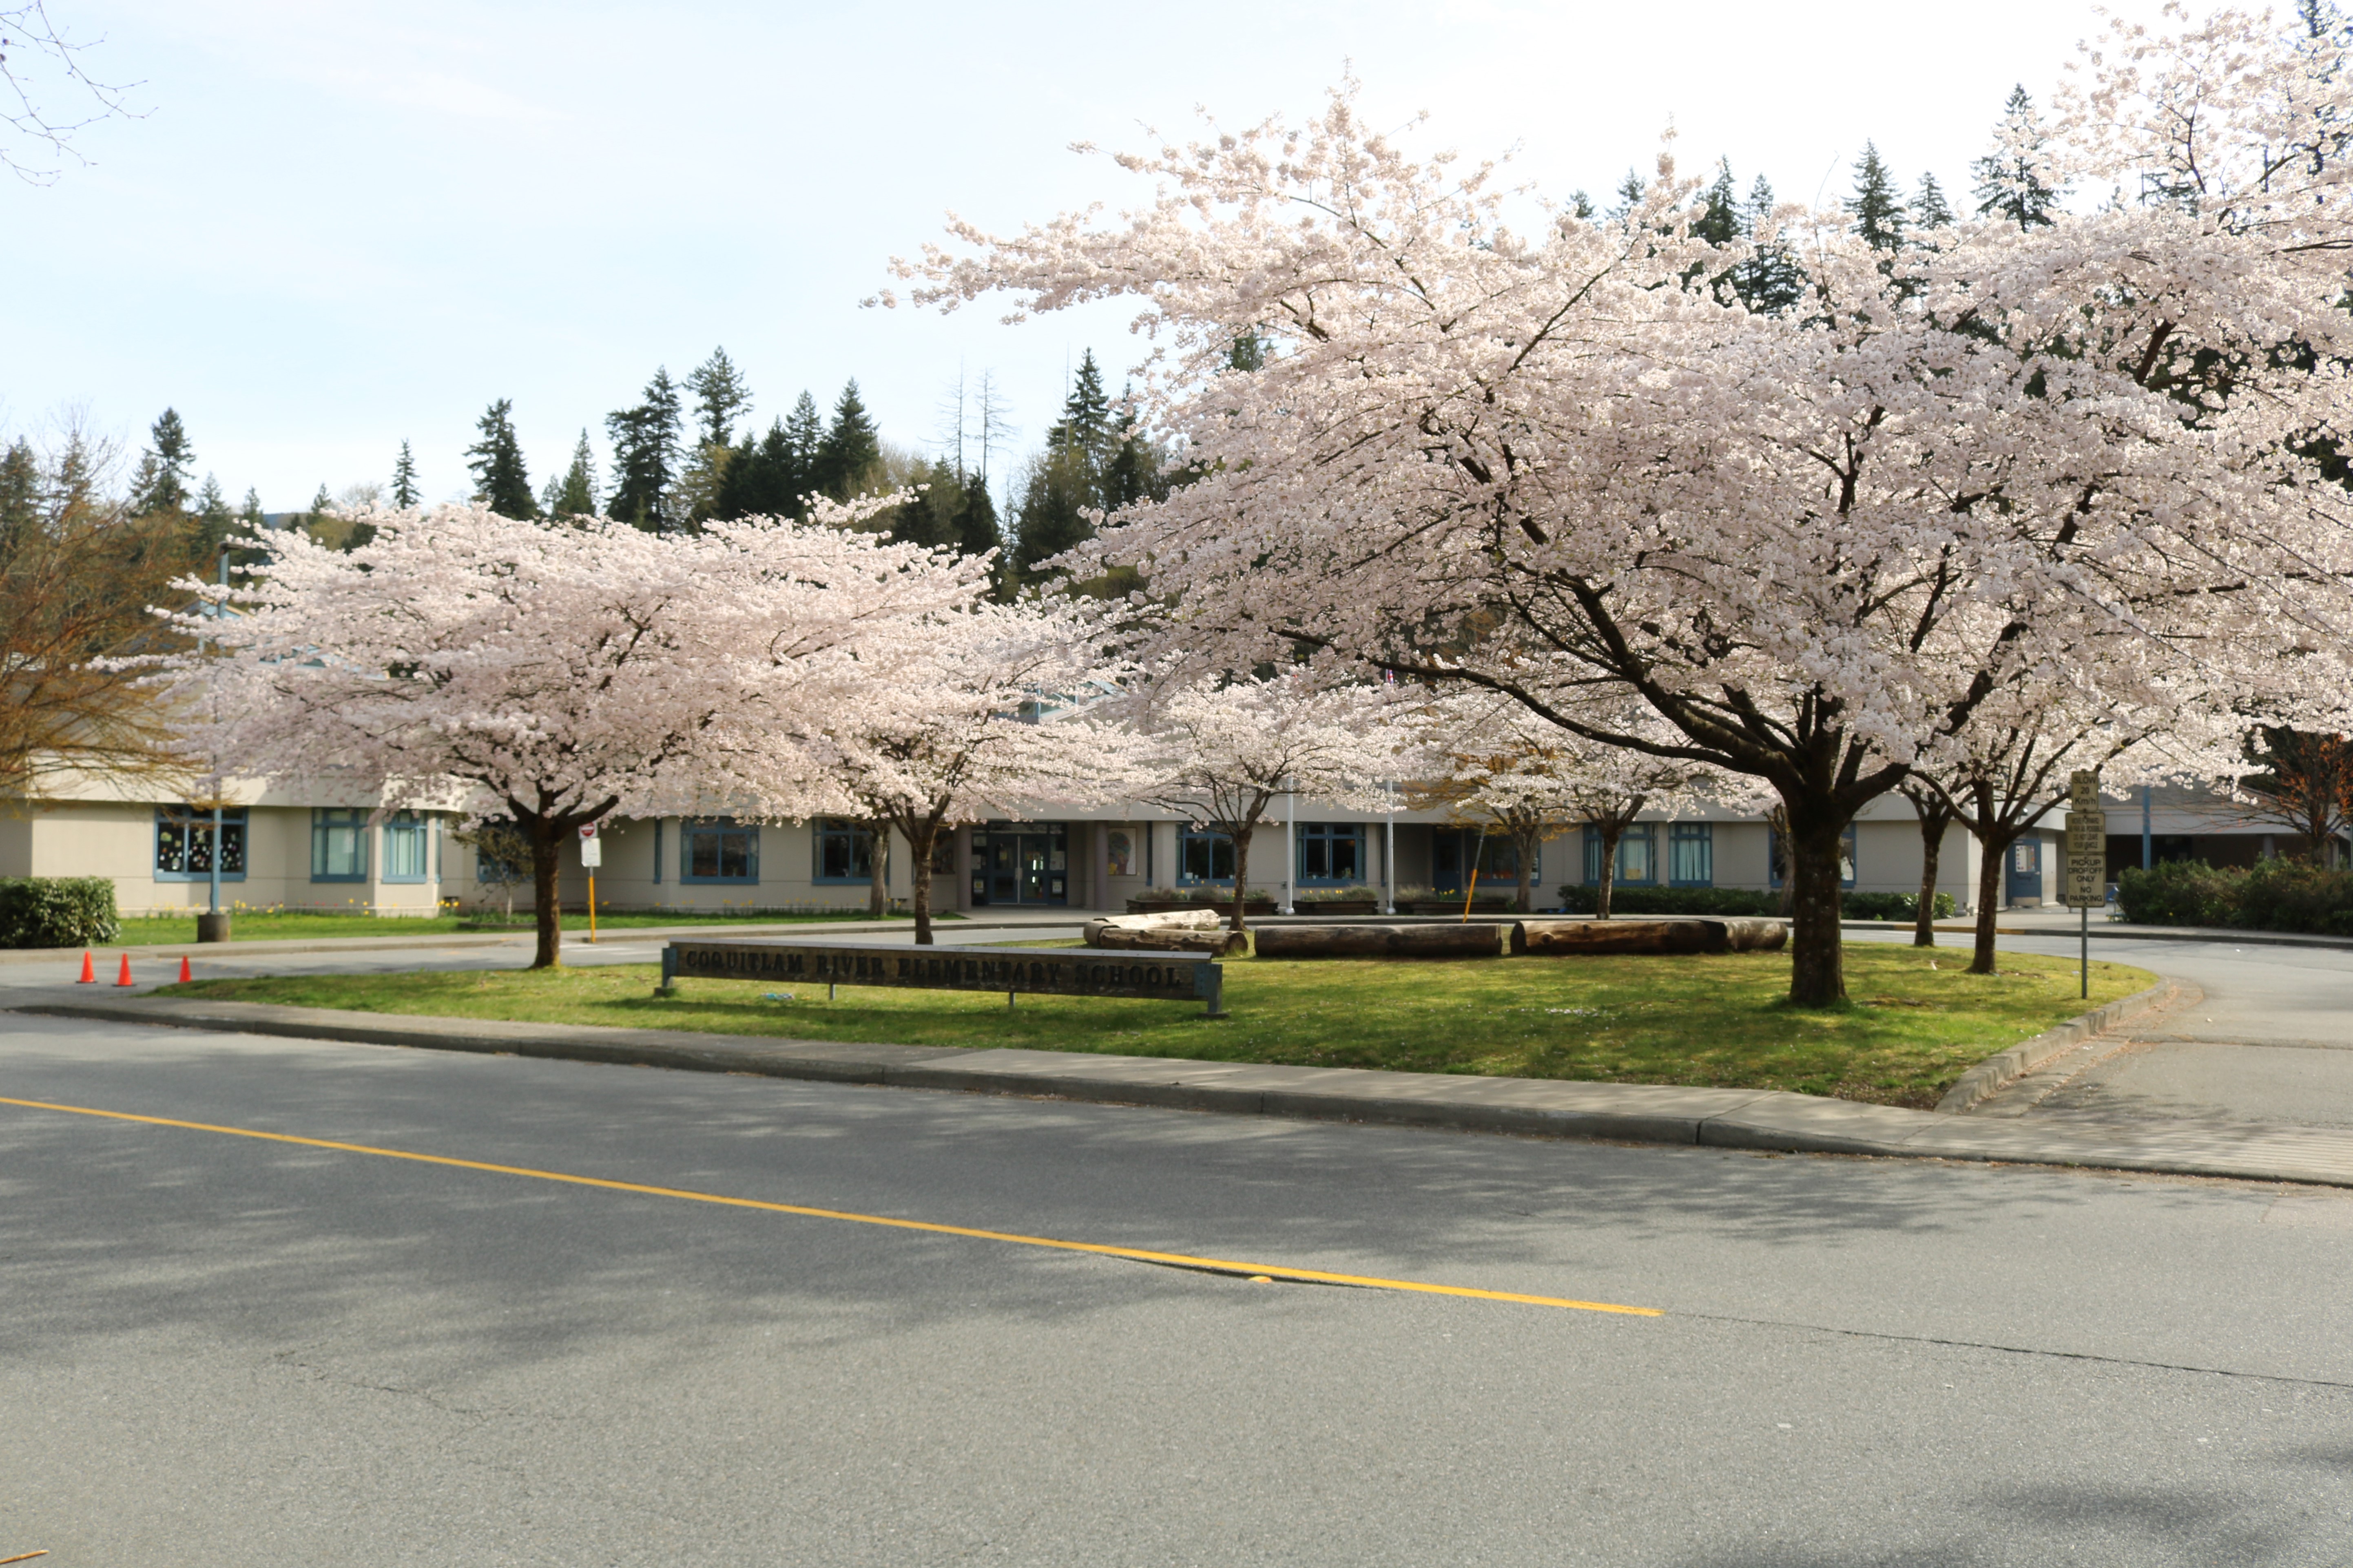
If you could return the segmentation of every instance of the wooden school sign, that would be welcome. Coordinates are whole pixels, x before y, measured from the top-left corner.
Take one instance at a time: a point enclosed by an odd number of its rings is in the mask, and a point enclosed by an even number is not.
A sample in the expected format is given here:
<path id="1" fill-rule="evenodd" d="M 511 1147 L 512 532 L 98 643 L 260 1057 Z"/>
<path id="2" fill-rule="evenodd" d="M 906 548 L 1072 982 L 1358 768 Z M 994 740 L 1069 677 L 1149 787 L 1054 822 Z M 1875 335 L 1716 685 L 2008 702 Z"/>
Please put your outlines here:
<path id="1" fill-rule="evenodd" d="M 1005 992 L 1010 1000 L 1018 993 L 1204 1002 L 1208 1016 L 1222 1016 L 1222 966 L 1210 957 L 1182 954 L 971 947 L 942 948 L 828 945 L 787 942 L 673 941 L 662 952 L 662 984 L 666 990 L 680 977 Z"/>

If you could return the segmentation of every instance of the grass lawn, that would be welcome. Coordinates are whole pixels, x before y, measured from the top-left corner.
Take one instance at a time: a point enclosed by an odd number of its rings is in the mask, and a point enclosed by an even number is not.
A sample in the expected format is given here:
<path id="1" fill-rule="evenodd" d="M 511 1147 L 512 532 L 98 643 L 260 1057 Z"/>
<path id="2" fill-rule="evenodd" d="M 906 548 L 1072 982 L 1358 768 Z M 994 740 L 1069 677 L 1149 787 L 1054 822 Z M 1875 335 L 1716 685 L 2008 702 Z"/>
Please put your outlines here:
<path id="1" fill-rule="evenodd" d="M 413 937 L 502 929 L 480 927 L 470 915 L 403 918 L 327 912 L 233 910 L 232 934 L 235 941 L 305 940 L 326 938 Z M 869 918 L 862 909 L 837 913 L 797 913 L 698 911 L 606 913 L 600 910 L 596 921 L 599 931 L 712 924 L 786 924 L 807 921 L 864 921 Z M 196 922 L 190 915 L 128 916 L 121 920 L 118 945 L 177 945 L 195 942 Z M 561 919 L 564 931 L 586 934 L 589 923 L 585 914 L 565 913 Z M 526 914 L 506 931 L 523 935 L 533 929 Z M 934 920 L 963 919 L 962 915 L 940 914 Z M 891 920 L 909 920 L 911 916 L 894 913 Z"/>
<path id="2" fill-rule="evenodd" d="M 1799 1012 L 1781 1004 L 1789 969 L 1786 953 L 1672 957 L 1552 957 L 1445 962 L 1228 961 L 1225 985 L 1229 1017 L 1211 1021 L 1188 1004 L 1028 995 L 1009 1013 L 1001 995 L 847 986 L 829 1003 L 821 983 L 785 992 L 759 983 L 684 979 L 678 998 L 655 998 L 653 966 L 198 981 L 161 993 L 382 1012 L 687 1029 L 717 1033 L 981 1047 L 1002 1047 L 1534 1078 L 1788 1089 L 1893 1105 L 1929 1107 L 1962 1072 L 1988 1056 L 2080 1012 L 2155 984 L 2148 972 L 2108 963 L 2092 965 L 2090 1003 L 2080 1002 L 2073 961 L 2005 952 L 1997 976 L 1967 975 L 1965 952 L 1855 943 L 1845 948 L 1850 1003 L 1833 1010 Z"/>

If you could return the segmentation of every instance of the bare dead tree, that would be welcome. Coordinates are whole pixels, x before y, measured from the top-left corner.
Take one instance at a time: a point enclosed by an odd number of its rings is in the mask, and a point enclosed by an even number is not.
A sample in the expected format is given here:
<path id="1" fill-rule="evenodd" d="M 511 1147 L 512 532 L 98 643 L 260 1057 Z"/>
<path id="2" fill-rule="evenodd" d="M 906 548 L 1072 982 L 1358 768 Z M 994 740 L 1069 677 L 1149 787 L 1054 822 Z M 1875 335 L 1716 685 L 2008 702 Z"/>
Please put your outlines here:
<path id="1" fill-rule="evenodd" d="M 81 56 L 98 41 L 75 42 L 50 18 L 45 0 L 0 0 L 0 121 L 8 130 L 0 139 L 0 164 L 28 184 L 46 186 L 59 177 L 66 158 L 85 165 L 88 161 L 72 143 L 77 132 L 109 118 L 140 118 L 141 112 L 127 106 L 126 94 L 139 83 L 114 84 L 100 80 L 85 70 Z M 53 107 L 58 98 L 39 95 L 44 89 L 78 106 L 65 111 Z"/>

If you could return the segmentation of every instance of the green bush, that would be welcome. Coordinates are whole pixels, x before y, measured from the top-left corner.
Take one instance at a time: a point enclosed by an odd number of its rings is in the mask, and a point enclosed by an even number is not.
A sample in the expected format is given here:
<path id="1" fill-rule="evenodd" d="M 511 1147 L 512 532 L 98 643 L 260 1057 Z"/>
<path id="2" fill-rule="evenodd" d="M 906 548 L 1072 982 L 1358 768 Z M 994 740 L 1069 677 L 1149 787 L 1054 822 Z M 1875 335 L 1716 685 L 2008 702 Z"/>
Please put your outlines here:
<path id="1" fill-rule="evenodd" d="M 0 878 L 0 948 L 88 947 L 114 941 L 121 934 L 113 881 L 103 878 Z"/>
<path id="2" fill-rule="evenodd" d="M 1917 912 L 1917 895 L 1914 893 L 1866 892 L 1844 892 L 1841 900 L 1842 918 L 1862 921 L 1914 921 Z M 1951 894 L 1940 892 L 1935 895 L 1932 910 L 1932 919 L 1948 919 L 1956 913 L 1957 904 Z"/>
<path id="3" fill-rule="evenodd" d="M 2118 876 L 2118 905 L 2126 921 L 2132 923 L 2197 926 L 2226 926 L 2239 923 L 2241 887 L 2249 874 L 2237 869 L 2217 868 L 2198 861 L 2163 862 L 2148 868 L 2125 868 Z"/>
<path id="4" fill-rule="evenodd" d="M 2328 869 L 2303 861 L 2272 858 L 2261 861 L 2237 881 L 2238 902 L 2232 923 L 2260 930 L 2353 936 L 2353 872 Z"/>
<path id="5" fill-rule="evenodd" d="M 1781 913 L 1778 893 L 1736 889 L 1630 887 L 1620 886 L 1613 889 L 1611 907 L 1613 916 L 1644 914 L 1736 916 L 1770 916 Z M 1595 913 L 1598 889 L 1590 885 L 1572 884 L 1560 889 L 1562 908 L 1568 913 L 1588 914 Z"/>

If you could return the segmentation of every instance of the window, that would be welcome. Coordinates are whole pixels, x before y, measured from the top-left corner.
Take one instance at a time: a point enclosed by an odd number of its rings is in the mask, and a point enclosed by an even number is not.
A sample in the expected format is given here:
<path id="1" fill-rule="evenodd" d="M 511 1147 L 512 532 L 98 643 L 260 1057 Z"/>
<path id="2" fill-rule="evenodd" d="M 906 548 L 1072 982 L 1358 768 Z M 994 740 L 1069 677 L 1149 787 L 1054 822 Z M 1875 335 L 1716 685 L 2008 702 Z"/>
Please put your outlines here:
<path id="1" fill-rule="evenodd" d="M 681 824 L 681 881 L 688 883 L 749 883 L 758 881 L 758 827 L 738 824 L 728 817 Z"/>
<path id="2" fill-rule="evenodd" d="M 213 817 L 211 808 L 187 805 L 157 807 L 154 871 L 158 881 L 208 880 L 213 870 Z M 245 879 L 248 808 L 237 806 L 221 809 L 221 878 L 226 880 Z"/>
<path id="3" fill-rule="evenodd" d="M 867 827 L 842 819 L 820 818 L 814 824 L 815 851 L 814 881 L 823 884 L 871 883 L 873 868 L 873 838 Z"/>
<path id="4" fill-rule="evenodd" d="M 369 873 L 369 812 L 364 808 L 319 808 L 312 812 L 311 881 L 317 882 L 365 882 Z"/>
<path id="5" fill-rule="evenodd" d="M 1297 881 L 1302 884 L 1353 885 L 1363 881 L 1365 875 L 1364 830 L 1360 824 L 1303 823 L 1297 826 Z"/>
<path id="6" fill-rule="evenodd" d="M 656 884 L 662 882 L 663 843 L 663 820 L 658 817 L 652 823 L 653 833 L 652 881 Z"/>
<path id="7" fill-rule="evenodd" d="M 1669 880 L 1671 885 L 1680 887 L 1712 887 L 1712 824 L 1706 822 L 1688 823 L 1672 824 L 1670 834 Z"/>
<path id="8" fill-rule="evenodd" d="M 1517 847 L 1510 837 L 1491 833 L 1482 836 L 1477 829 L 1440 828 L 1432 832 L 1432 889 L 1442 892 L 1467 892 L 1469 868 L 1474 866 L 1479 883 L 1517 882 L 1519 872 Z M 1532 882 L 1541 878 L 1540 855 L 1529 869 Z"/>
<path id="9" fill-rule="evenodd" d="M 1188 825 L 1181 830 L 1179 883 L 1230 882 L 1234 876 L 1233 845 L 1229 835 Z"/>
<path id="10" fill-rule="evenodd" d="M 1843 832 L 1840 854 L 1841 865 L 1841 884 L 1843 889 L 1852 889 L 1856 884 L 1857 848 L 1857 826 L 1851 822 Z M 1768 828 L 1769 873 L 1771 885 L 1775 888 L 1782 886 L 1786 877 L 1786 858 L 1784 847 L 1779 833 Z"/>
<path id="11" fill-rule="evenodd" d="M 423 883 L 429 879 L 432 829 L 431 819 L 406 810 L 394 815 L 384 826 L 384 880 L 388 883 Z"/>
<path id="12" fill-rule="evenodd" d="M 955 829 L 942 828 L 936 833 L 930 859 L 930 868 L 934 876 L 953 876 L 955 871 L 956 854 Z"/>
<path id="13" fill-rule="evenodd" d="M 1656 824 L 1640 823 L 1628 827 L 1620 839 L 1613 883 L 1620 885 L 1651 885 L 1657 881 Z M 1584 830 L 1584 856 L 1585 885 L 1593 886 L 1599 882 L 1602 836 L 1599 827 L 1588 825 Z"/>

